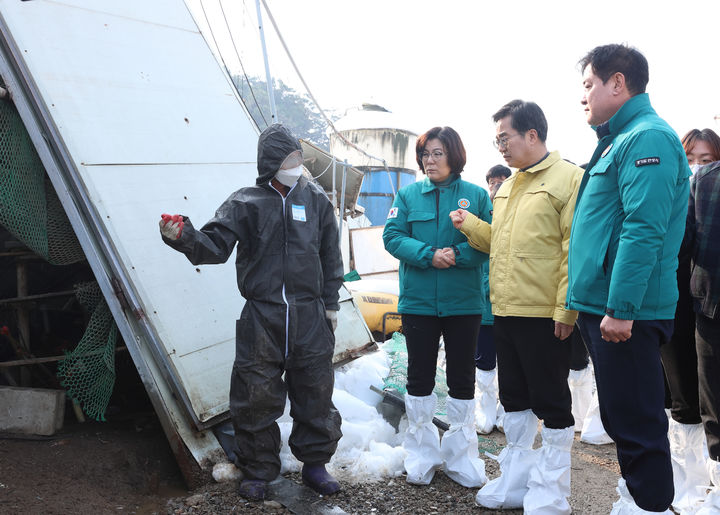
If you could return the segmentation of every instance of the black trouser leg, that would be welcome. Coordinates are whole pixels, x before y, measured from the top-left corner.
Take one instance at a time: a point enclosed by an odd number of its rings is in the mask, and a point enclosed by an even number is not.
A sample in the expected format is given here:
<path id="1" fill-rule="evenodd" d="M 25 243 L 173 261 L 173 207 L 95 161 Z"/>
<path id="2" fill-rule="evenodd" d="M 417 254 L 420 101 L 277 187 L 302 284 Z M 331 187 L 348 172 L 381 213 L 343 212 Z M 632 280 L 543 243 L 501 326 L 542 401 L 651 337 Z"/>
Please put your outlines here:
<path id="1" fill-rule="evenodd" d="M 289 445 L 296 458 L 301 462 L 313 465 L 328 463 L 337 448 L 337 444 L 341 436 L 341 416 L 332 401 L 334 382 L 334 374 L 332 364 L 334 344 L 334 336 L 325 319 L 325 309 L 321 302 L 291 303 L 290 316 L 291 329 L 289 333 L 290 347 L 286 367 L 286 379 L 291 408 L 290 414 L 293 419 L 293 427 L 289 439 Z"/>
<path id="2" fill-rule="evenodd" d="M 402 314 L 402 322 L 408 353 L 408 371 L 407 392 L 414 396 L 426 396 L 432 393 L 435 383 L 439 338 L 443 336 L 446 359 L 446 374 L 449 396 L 458 399 L 474 399 L 475 377 L 474 355 L 481 319 L 481 315 L 467 315 L 442 317 Z"/>
<path id="3" fill-rule="evenodd" d="M 695 341 L 695 334 L 694 319 L 687 312 L 691 307 L 678 303 L 674 328 L 672 336 L 668 342 L 660 347 L 661 356 L 671 400 L 670 404 L 671 414 L 674 420 L 683 424 L 697 424 L 701 422 L 698 392 L 698 364 Z"/>
<path id="4" fill-rule="evenodd" d="M 672 332 L 673 320 L 647 321 L 634 321 L 631 338 L 625 342 L 615 343 L 604 341 L 599 330 L 602 316 L 580 313 L 578 322 L 592 359 L 595 373 L 602 422 L 608 434 L 615 442 L 622 475 L 632 496 L 639 507 L 651 511 L 664 511 L 670 506 L 674 493 L 673 480 L 669 444 L 667 436 L 668 420 L 664 410 L 664 395 L 663 374 L 660 357 L 660 345 L 668 340 Z"/>
<path id="5" fill-rule="evenodd" d="M 569 339 L 562 341 L 554 337 L 554 320 L 547 318 L 496 317 L 494 326 L 498 366 L 499 396 L 506 412 L 521 411 L 531 409 L 539 419 L 543 420 L 546 427 L 556 429 L 566 428 L 574 425 L 571 409 L 571 395 L 567 381 L 569 373 L 571 346 Z"/>
<path id="6" fill-rule="evenodd" d="M 589 364 L 589 354 L 580 332 L 579 328 L 575 326 L 571 335 L 571 346 L 572 350 L 571 352 L 570 369 L 578 371 L 586 368 Z"/>
<path id="7" fill-rule="evenodd" d="M 481 325 L 478 336 L 475 358 L 475 364 L 477 369 L 488 371 L 495 369 L 497 360 L 494 339 L 494 329 L 492 325 Z"/>
<path id="8" fill-rule="evenodd" d="M 252 301 L 247 301 L 236 327 L 236 356 L 231 375 L 230 398 L 230 409 L 235 435 L 236 464 L 246 477 L 271 481 L 279 474 L 281 465 L 279 455 L 281 441 L 279 428 L 276 421 L 283 413 L 286 400 L 286 386 L 282 378 L 284 360 L 285 336 L 284 329 L 285 309 L 279 309 L 273 314 L 259 311 Z M 268 324 L 268 315 L 278 324 Z"/>
<path id="9" fill-rule="evenodd" d="M 710 458 L 716 461 L 720 459 L 720 320 L 708 318 L 701 314 L 697 314 L 696 321 L 696 338 L 698 365 L 698 373 L 700 392 L 700 410 L 706 436 L 709 454 Z"/>

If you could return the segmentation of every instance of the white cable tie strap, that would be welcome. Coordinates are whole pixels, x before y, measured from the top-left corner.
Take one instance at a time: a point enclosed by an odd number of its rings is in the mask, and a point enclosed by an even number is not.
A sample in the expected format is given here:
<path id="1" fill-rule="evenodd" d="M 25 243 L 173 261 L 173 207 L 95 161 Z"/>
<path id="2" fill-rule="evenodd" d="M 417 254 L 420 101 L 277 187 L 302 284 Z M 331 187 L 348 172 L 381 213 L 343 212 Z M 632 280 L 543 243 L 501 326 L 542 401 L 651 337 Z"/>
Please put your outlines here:
<path id="1" fill-rule="evenodd" d="M 488 451 L 485 451 L 485 456 L 497 462 L 499 462 L 499 457 L 501 456 L 493 454 Z M 502 455 L 502 452 L 501 453 Z"/>

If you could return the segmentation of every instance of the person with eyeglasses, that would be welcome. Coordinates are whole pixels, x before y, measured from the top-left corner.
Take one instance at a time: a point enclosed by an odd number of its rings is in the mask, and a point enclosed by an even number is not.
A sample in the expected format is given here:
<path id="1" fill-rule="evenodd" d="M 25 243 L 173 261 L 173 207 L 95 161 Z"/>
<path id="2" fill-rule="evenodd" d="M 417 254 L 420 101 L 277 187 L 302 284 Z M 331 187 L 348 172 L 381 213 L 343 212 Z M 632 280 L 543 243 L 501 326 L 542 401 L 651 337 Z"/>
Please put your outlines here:
<path id="1" fill-rule="evenodd" d="M 487 261 L 487 254 L 472 248 L 462 234 L 454 229 L 448 215 L 451 210 L 462 207 L 481 219 L 490 221 L 492 206 L 486 190 L 460 178 L 466 162 L 466 152 L 459 134 L 450 127 L 435 127 L 418 137 L 416 145 L 416 160 L 421 171 L 426 175 L 425 179 L 399 189 L 389 212 L 383 234 L 385 249 L 399 260 L 400 293 L 398 307 L 402 317 L 402 330 L 407 343 L 408 365 L 405 406 L 409 424 L 403 442 L 407 455 L 404 462 L 407 483 L 428 485 L 441 467 L 449 478 L 466 487 L 478 487 L 486 482 L 484 461 L 479 458 L 478 444 L 474 425 L 475 390 L 474 357 L 484 302 L 480 293 L 482 285 L 482 264 Z M 438 430 L 432 421 L 438 403 L 434 390 L 440 337 L 444 342 L 448 391 L 446 410 L 449 427 L 440 442 Z"/>
<path id="2" fill-rule="evenodd" d="M 536 103 L 513 99 L 492 115 L 496 126 L 495 145 L 509 166 L 518 170 L 504 182 L 495 195 L 493 217 L 491 224 L 462 209 L 450 213 L 454 226 L 464 233 L 472 247 L 490 254 L 489 277 L 498 368 L 499 398 L 505 410 L 503 424 L 507 445 L 499 457 L 501 475 L 486 484 L 476 495 L 476 503 L 489 509 L 523 508 L 527 514 L 570 513 L 570 452 L 574 436 L 574 423 L 568 379 L 572 348 L 569 338 L 578 313 L 566 308 L 568 244 L 577 190 L 583 173 L 582 169 L 562 159 L 557 151 L 549 152 L 546 145 L 548 127 L 544 113 Z M 538 429 L 538 419 L 542 420 L 542 447 L 536 452 L 532 448 Z"/>

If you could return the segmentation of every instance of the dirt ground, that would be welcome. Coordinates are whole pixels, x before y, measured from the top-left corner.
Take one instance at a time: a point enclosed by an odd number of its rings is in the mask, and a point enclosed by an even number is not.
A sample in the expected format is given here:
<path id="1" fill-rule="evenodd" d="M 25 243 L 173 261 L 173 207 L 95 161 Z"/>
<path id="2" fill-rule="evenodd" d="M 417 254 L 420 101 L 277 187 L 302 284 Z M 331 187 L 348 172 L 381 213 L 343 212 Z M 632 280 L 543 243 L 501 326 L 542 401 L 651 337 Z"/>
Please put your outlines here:
<path id="1" fill-rule="evenodd" d="M 477 489 L 462 488 L 439 472 L 429 487 L 410 486 L 401 477 L 377 483 L 359 484 L 342 483 L 343 492 L 324 498 L 298 486 L 293 494 L 282 493 L 279 488 L 300 483 L 297 473 L 288 475 L 286 480 L 273 489 L 276 498 L 295 498 L 293 512 L 274 500 L 257 503 L 248 503 L 236 494 L 237 483 L 211 483 L 192 491 L 187 490 L 170 448 L 154 413 L 146 412 L 103 422 L 67 422 L 60 433 L 51 438 L 23 439 L 0 434 L 0 514 L 198 514 L 203 515 L 233 513 L 343 513 L 364 514 L 379 513 L 427 514 L 500 513 L 475 507 L 474 498 Z M 607 514 L 617 496 L 614 490 L 619 473 L 614 445 L 594 446 L 581 443 L 577 437 L 573 447 L 571 505 L 575 514 Z M 483 441 L 489 447 L 504 445 L 504 435 L 496 430 Z M 488 477 L 493 478 L 498 475 L 497 463 L 488 458 L 486 462 Z M 503 513 L 521 513 L 516 510 Z"/>

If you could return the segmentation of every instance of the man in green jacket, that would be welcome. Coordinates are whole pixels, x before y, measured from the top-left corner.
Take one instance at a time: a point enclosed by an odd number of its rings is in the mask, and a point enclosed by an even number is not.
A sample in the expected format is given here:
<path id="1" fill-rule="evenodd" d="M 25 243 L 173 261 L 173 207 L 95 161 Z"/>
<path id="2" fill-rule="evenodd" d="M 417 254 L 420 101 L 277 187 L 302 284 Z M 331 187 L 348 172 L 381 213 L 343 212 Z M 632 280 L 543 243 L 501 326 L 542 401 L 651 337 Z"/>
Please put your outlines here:
<path id="1" fill-rule="evenodd" d="M 684 231 L 689 191 L 689 168 L 679 137 L 654 111 L 645 90 L 648 79 L 648 64 L 643 55 L 634 48 L 614 44 L 596 47 L 582 59 L 584 96 L 582 100 L 588 123 L 597 131 L 598 145 L 588 165 L 579 190 L 571 232 L 568 268 L 567 308 L 579 311 L 578 324 L 594 363 L 601 416 L 606 431 L 616 443 L 622 477 L 619 481 L 620 500 L 614 504 L 613 513 L 665 512 L 673 500 L 672 470 L 667 435 L 668 421 L 664 411 L 664 389 L 659 347 L 670 338 L 678 294 L 676 280 L 677 258 Z"/>

